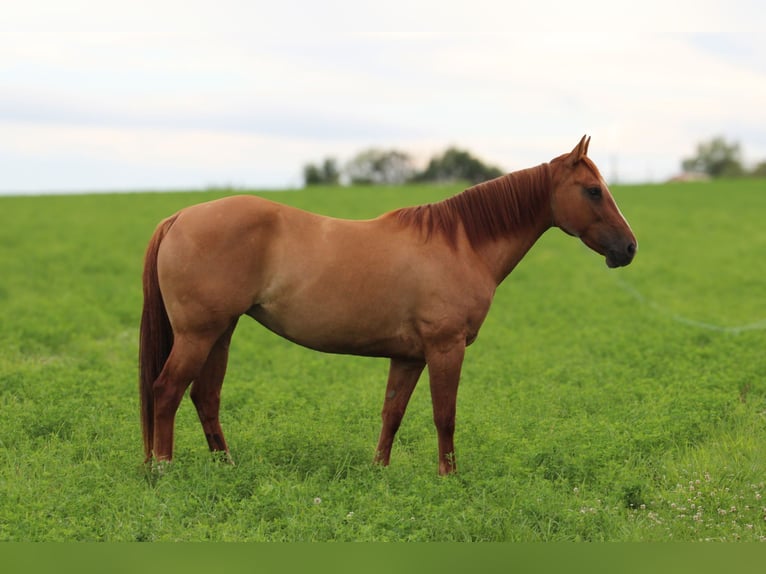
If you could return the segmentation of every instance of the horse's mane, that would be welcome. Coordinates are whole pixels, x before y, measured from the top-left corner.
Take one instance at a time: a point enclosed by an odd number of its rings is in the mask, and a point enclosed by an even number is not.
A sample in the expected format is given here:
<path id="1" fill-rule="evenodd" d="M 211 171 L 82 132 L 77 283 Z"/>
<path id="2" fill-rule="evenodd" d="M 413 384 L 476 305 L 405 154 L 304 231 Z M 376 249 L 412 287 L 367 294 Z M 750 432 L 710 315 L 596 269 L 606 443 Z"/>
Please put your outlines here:
<path id="1" fill-rule="evenodd" d="M 399 209 L 393 213 L 403 225 L 420 229 L 428 239 L 437 234 L 443 234 L 454 247 L 457 242 L 457 232 L 461 223 L 472 246 L 476 246 L 488 241 L 525 229 L 534 224 L 541 208 L 550 197 L 551 181 L 551 172 L 549 164 L 545 163 L 538 166 L 518 171 L 478 184 L 452 197 L 436 203 Z"/>

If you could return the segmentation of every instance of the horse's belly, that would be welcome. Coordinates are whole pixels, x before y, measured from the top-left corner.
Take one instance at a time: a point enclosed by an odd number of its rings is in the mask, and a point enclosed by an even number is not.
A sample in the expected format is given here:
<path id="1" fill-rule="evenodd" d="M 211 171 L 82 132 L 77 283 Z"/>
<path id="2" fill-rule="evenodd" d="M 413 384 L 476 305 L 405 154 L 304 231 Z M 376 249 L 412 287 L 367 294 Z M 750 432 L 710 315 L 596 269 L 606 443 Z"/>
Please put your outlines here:
<path id="1" fill-rule="evenodd" d="M 304 313 L 277 313 L 265 306 L 257 305 L 248 310 L 247 314 L 273 332 L 297 344 L 322 352 L 370 356 L 419 358 L 423 356 L 423 350 L 414 331 L 405 319 L 396 320 L 393 313 L 387 316 L 374 312 L 344 312 L 342 317 L 335 313 L 317 309 Z"/>

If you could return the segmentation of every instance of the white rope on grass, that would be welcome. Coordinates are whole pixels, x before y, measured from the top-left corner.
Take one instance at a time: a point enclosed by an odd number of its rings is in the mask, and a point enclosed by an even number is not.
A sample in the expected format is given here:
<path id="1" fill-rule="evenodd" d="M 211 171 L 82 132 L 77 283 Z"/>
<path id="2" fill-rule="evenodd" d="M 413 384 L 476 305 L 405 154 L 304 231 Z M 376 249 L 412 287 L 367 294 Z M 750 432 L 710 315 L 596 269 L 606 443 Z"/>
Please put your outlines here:
<path id="1" fill-rule="evenodd" d="M 627 293 L 641 303 L 647 306 L 659 314 L 678 323 L 702 329 L 718 332 L 732 334 L 738 334 L 749 331 L 763 330 L 766 329 L 766 319 L 742 325 L 728 327 L 705 322 L 688 318 L 668 310 L 661 306 L 657 302 L 646 297 L 634 287 L 625 282 L 623 279 L 613 274 L 618 285 Z"/>

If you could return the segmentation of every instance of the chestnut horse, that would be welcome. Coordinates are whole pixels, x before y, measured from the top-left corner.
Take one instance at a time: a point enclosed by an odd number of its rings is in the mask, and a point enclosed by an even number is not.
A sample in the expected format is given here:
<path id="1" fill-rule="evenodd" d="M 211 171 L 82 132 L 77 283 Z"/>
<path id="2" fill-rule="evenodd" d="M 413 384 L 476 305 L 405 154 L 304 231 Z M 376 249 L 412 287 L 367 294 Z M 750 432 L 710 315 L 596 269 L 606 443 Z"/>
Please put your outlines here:
<path id="1" fill-rule="evenodd" d="M 478 185 L 438 203 L 396 210 L 369 221 L 352 221 L 321 216 L 252 196 L 233 196 L 185 208 L 159 224 L 147 248 L 143 278 L 144 302 L 140 334 L 140 391 L 145 459 L 168 462 L 172 457 L 175 413 L 188 386 L 210 449 L 230 454 L 219 421 L 220 394 L 226 368 L 230 341 L 240 315 L 246 314 L 285 339 L 318 351 L 390 358 L 390 367 L 382 412 L 382 428 L 374 460 L 387 466 L 393 442 L 416 382 L 427 364 L 441 475 L 456 470 L 453 441 L 457 391 L 465 348 L 475 340 L 498 286 L 545 231 L 555 225 L 605 257 L 608 267 L 629 265 L 636 251 L 636 239 L 587 152 L 590 139 L 584 137 L 572 151 L 536 167 L 518 171 Z"/>

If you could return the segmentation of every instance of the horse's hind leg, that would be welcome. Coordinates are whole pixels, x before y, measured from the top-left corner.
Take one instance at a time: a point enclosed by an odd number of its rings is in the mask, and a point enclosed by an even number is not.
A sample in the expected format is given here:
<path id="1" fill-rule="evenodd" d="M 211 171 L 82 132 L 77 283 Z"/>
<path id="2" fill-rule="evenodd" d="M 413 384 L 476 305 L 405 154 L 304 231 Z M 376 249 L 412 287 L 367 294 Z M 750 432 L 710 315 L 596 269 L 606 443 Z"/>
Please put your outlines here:
<path id="1" fill-rule="evenodd" d="M 415 361 L 405 361 L 393 359 L 391 361 L 384 405 L 382 411 L 382 427 L 374 461 L 385 466 L 389 464 L 392 445 L 396 433 L 399 427 L 411 395 L 425 366 L 425 362 Z"/>
<path id="2" fill-rule="evenodd" d="M 191 382 L 198 377 L 205 364 L 211 348 L 217 337 L 210 338 L 205 336 L 189 335 L 176 336 L 171 352 L 163 369 L 153 386 L 154 404 L 154 424 L 153 455 L 157 461 L 168 461 L 172 460 L 175 415 L 185 392 Z"/>
<path id="3" fill-rule="evenodd" d="M 225 451 L 227 459 L 231 462 L 229 451 L 219 420 L 220 395 L 227 365 L 230 341 L 237 323 L 236 319 L 213 346 L 199 376 L 194 381 L 191 388 L 190 396 L 195 406 L 207 440 L 210 451 Z"/>

